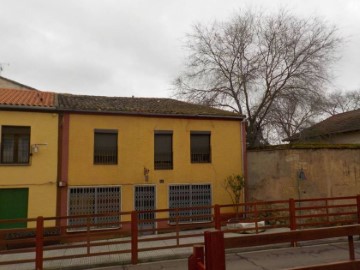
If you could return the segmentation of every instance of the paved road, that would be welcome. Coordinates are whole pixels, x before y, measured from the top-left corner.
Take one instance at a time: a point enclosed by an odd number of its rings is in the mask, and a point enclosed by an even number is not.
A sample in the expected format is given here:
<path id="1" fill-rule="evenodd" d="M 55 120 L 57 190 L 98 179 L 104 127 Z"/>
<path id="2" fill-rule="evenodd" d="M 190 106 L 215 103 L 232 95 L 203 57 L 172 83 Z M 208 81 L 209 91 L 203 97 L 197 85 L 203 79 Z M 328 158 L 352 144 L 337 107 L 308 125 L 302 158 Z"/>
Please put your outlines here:
<path id="1" fill-rule="evenodd" d="M 292 248 L 281 248 L 261 251 L 241 252 L 227 254 L 226 259 L 226 264 L 227 270 L 274 270 L 285 269 L 300 266 L 306 266 L 325 263 L 328 263 L 345 260 L 349 259 L 347 242 L 338 243 L 323 244 L 312 246 L 307 246 Z M 167 261 L 149 263 L 145 263 L 134 266 L 117 266 L 98 268 L 95 270 L 181 270 L 187 270 L 187 259 Z M 360 258 L 360 243 L 356 241 L 355 246 L 356 258 Z"/>

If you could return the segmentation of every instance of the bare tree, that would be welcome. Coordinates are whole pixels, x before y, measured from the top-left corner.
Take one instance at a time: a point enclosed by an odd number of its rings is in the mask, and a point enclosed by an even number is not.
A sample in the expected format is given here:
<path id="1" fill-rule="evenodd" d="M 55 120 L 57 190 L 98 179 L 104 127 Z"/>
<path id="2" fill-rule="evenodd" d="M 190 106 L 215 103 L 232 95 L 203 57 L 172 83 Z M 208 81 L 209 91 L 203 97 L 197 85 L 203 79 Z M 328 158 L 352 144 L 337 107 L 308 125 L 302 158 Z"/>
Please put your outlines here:
<path id="1" fill-rule="evenodd" d="M 273 143 L 281 143 L 283 139 L 288 138 L 306 128 L 316 123 L 323 113 L 324 101 L 324 96 L 320 94 L 299 90 L 281 95 L 274 101 L 274 104 L 266 119 L 267 124 L 264 130 L 268 132 L 268 140 Z"/>
<path id="2" fill-rule="evenodd" d="M 254 146 L 267 142 L 267 138 L 263 136 L 265 126 L 272 122 L 267 119 L 270 111 L 277 105 L 276 101 L 283 95 L 301 90 L 306 93 L 317 93 L 322 91 L 323 85 L 329 77 L 328 65 L 335 60 L 335 52 L 340 42 L 335 28 L 328 26 L 318 18 L 302 19 L 283 11 L 273 15 L 261 14 L 249 10 L 239 13 L 227 22 L 215 22 L 209 27 L 202 25 L 196 25 L 188 38 L 187 46 L 189 50 L 189 54 L 185 71 L 175 80 L 176 96 L 193 102 L 230 109 L 240 114 L 246 114 L 248 121 L 248 128 L 247 132 L 249 145 Z"/>
<path id="3" fill-rule="evenodd" d="M 323 108 L 323 112 L 329 115 L 333 115 L 344 112 L 353 110 L 360 109 L 360 90 L 351 90 L 353 91 L 349 91 L 343 92 L 344 91 L 333 92 L 329 94 L 324 103 L 322 107 Z"/>

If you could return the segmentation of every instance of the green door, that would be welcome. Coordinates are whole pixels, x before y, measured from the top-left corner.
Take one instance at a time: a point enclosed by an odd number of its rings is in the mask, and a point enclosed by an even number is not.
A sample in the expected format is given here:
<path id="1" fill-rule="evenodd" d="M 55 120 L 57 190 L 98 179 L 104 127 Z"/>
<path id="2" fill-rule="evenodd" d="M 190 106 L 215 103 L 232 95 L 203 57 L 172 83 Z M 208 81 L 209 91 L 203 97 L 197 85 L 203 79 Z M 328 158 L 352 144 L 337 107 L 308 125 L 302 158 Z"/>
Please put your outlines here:
<path id="1" fill-rule="evenodd" d="M 0 189 L 0 220 L 7 219 L 27 218 L 28 208 L 28 188 L 16 188 L 14 189 Z M 0 223 L 0 229 L 17 228 L 26 228 L 27 225 L 26 222 L 19 222 L 17 223 Z"/>

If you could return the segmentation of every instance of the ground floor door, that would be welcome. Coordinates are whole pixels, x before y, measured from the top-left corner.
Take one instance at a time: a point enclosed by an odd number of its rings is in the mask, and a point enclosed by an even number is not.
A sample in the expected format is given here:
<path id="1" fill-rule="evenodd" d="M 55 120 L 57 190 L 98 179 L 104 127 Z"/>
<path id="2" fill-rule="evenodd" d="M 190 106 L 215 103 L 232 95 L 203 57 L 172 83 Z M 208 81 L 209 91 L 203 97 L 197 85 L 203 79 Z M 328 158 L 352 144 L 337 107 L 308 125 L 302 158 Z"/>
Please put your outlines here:
<path id="1" fill-rule="evenodd" d="M 10 189 L 0 189 L 0 220 L 11 219 L 16 219 L 27 218 L 28 212 L 28 188 L 12 188 Z M 27 222 L 19 222 L 17 223 L 0 223 L 0 229 L 15 228 L 27 228 Z"/>
<path id="2" fill-rule="evenodd" d="M 151 210 L 155 210 L 155 200 L 156 202 L 155 186 L 147 185 L 138 185 L 140 186 L 135 186 L 135 210 L 138 211 Z M 156 228 L 155 227 L 155 223 L 154 221 L 150 221 L 142 222 L 142 220 L 151 220 L 155 219 L 155 213 L 153 212 L 145 212 L 143 213 L 139 213 L 138 217 L 139 221 L 139 230 L 152 229 Z M 140 233 L 143 234 L 153 234 L 152 230 L 147 232 Z"/>

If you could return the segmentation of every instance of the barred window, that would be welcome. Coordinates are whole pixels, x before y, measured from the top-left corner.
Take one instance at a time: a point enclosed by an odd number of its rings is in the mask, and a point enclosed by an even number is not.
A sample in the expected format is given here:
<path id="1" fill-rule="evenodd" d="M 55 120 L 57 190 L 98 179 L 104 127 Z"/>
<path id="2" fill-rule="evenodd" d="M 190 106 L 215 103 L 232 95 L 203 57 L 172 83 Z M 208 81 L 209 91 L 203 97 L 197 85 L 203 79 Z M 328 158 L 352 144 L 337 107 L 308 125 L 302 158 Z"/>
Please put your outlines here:
<path id="1" fill-rule="evenodd" d="M 190 135 L 191 153 L 191 163 L 210 163 L 211 161 L 210 135 L 211 136 L 210 132 L 193 131 Z"/>
<path id="2" fill-rule="evenodd" d="M 94 164 L 117 164 L 118 162 L 118 135 L 117 130 L 95 130 L 94 137 Z"/>
<path id="3" fill-rule="evenodd" d="M 176 222 L 176 218 L 180 223 L 189 222 L 205 222 L 211 220 L 211 207 L 212 203 L 211 194 L 211 184 L 194 184 L 190 185 L 169 185 L 169 209 L 177 209 L 170 211 L 170 223 Z M 197 207 L 201 207 L 204 206 L 209 206 L 209 208 L 192 209 L 188 209 L 178 210 L 180 208 Z M 197 216 L 204 216 L 202 217 L 195 217 Z"/>
<path id="4" fill-rule="evenodd" d="M 30 149 L 30 127 L 16 126 L 2 126 L 1 129 L 1 163 L 8 164 L 25 164 L 29 163 Z"/>
<path id="5" fill-rule="evenodd" d="M 154 166 L 155 170 L 169 170 L 173 169 L 173 163 L 172 142 L 172 133 L 170 130 L 169 132 L 163 131 L 158 131 L 160 132 L 155 132 L 154 141 Z"/>
<path id="6" fill-rule="evenodd" d="M 118 186 L 103 186 L 99 187 L 69 187 L 69 197 L 68 214 L 69 216 L 82 215 L 90 215 L 101 214 L 116 213 L 120 212 L 121 207 L 121 188 Z M 112 214 L 113 215 L 96 216 L 98 217 L 91 216 L 90 218 L 91 228 L 114 228 L 119 227 L 120 215 L 116 215 Z M 68 224 L 70 226 L 75 226 L 71 230 L 82 230 L 87 228 L 82 226 L 83 224 L 85 227 L 88 221 L 86 217 L 82 217 L 80 218 L 70 218 Z"/>

